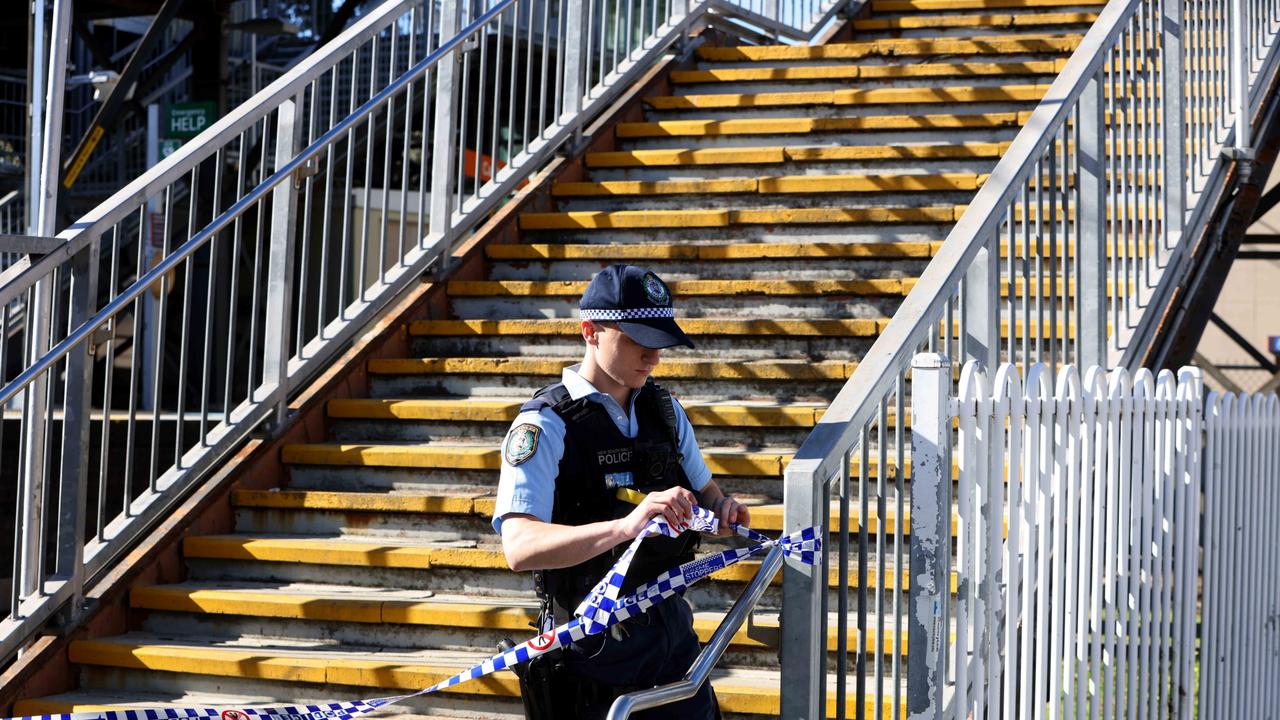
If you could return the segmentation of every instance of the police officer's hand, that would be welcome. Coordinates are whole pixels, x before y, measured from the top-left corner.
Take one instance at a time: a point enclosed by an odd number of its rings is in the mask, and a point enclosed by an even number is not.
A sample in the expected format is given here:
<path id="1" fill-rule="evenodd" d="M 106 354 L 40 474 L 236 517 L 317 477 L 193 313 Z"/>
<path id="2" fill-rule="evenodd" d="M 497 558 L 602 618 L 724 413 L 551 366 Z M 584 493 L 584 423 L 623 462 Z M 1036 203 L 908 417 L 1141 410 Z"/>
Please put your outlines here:
<path id="1" fill-rule="evenodd" d="M 725 536 L 734 534 L 729 526 L 736 524 L 750 526 L 749 510 L 746 506 L 729 496 L 721 496 L 713 505 L 712 509 L 719 521 L 719 525 L 717 535 Z"/>
<path id="2" fill-rule="evenodd" d="M 687 522 L 692 519 L 693 509 L 697 501 L 693 493 L 685 488 L 674 487 L 664 491 L 649 493 L 642 502 L 621 521 L 621 530 L 625 537 L 632 538 L 638 535 L 653 517 L 662 515 L 672 527 L 679 527 L 682 522 Z"/>

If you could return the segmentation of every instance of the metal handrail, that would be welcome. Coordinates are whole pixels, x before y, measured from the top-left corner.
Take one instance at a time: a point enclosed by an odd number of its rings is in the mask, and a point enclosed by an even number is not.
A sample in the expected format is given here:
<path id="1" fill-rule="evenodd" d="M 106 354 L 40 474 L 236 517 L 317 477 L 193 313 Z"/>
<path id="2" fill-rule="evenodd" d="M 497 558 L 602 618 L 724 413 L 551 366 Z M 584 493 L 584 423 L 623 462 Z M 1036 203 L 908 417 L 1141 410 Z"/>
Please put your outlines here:
<path id="1" fill-rule="evenodd" d="M 1103 10 L 916 283 L 784 471 L 785 533 L 826 519 L 831 496 L 840 487 L 863 499 L 864 523 L 876 512 L 864 499 L 871 494 L 884 501 L 885 486 L 868 491 L 870 457 L 878 455 L 878 469 L 905 467 L 903 399 L 912 356 L 923 350 L 945 350 L 950 357 L 997 364 L 1002 357 L 1021 362 L 1096 364 L 1132 362 L 1153 302 L 1177 274 L 1165 271 L 1185 253 L 1210 213 L 1207 188 L 1221 187 L 1232 161 L 1219 156 L 1219 149 L 1246 144 L 1248 132 L 1241 132 L 1259 101 L 1260 78 L 1275 69 L 1277 12 L 1251 0 L 1185 0 L 1112 0 Z M 815 567 L 809 574 L 789 571 L 784 586 L 784 685 L 804 684 L 820 695 L 821 661 L 812 659 L 826 646 L 824 570 Z M 1242 30 L 1228 39 L 1208 32 L 1249 1 L 1257 52 L 1247 52 Z M 1256 83 L 1252 91 L 1232 93 L 1245 82 Z M 900 494 L 903 471 L 894 469 Z M 814 703 L 808 710 L 816 718 L 822 709 Z M 841 553 L 842 572 L 850 559 Z"/>
<path id="2" fill-rule="evenodd" d="M 754 577 L 724 618 L 686 673 L 684 679 L 665 685 L 622 695 L 615 700 L 608 713 L 607 720 L 625 720 L 634 712 L 652 708 L 692 698 L 707 681 L 711 671 L 716 666 L 735 635 L 752 611 L 776 574 L 783 564 L 784 556 L 781 548 L 775 545 L 771 548 Z"/>
<path id="3" fill-rule="evenodd" d="M 0 404 L 22 398 L 24 438 L 9 617 L 0 620 L 0 658 L 6 657 L 61 607 L 69 604 L 74 621 L 85 582 L 93 579 L 264 423 L 285 420 L 289 401 L 387 307 L 403 294 L 501 203 L 713 9 L 711 0 L 670 8 L 673 14 L 638 26 L 610 44 L 601 29 L 610 21 L 602 10 L 587 28 L 583 5 L 567 1 L 555 35 L 584 33 L 598 41 L 598 56 L 587 56 L 582 46 L 560 42 L 553 66 L 547 67 L 546 3 L 499 0 L 476 18 L 466 14 L 469 3 L 391 0 L 367 13 L 343 33 L 61 233 L 62 245 L 38 260 L 24 259 L 11 268 L 0 291 L 0 310 L 28 296 L 49 279 L 69 285 L 56 323 L 25 323 L 24 328 L 52 327 L 51 349 L 24 329 L 30 360 L 0 390 Z M 482 179 L 478 146 L 473 170 L 463 167 L 469 99 L 458 96 L 472 62 L 485 72 L 485 33 L 514 27 L 533 40 L 535 9 L 542 8 L 543 71 L 531 103 L 541 104 L 518 154 L 499 155 L 496 140 L 488 143 L 488 157 L 507 163 Z M 132 323 L 125 452 L 109 456 L 111 424 L 100 422 L 102 459 L 67 452 L 52 470 L 45 460 L 51 416 L 60 416 L 63 441 L 88 449 L 94 402 L 112 408 L 112 381 L 95 382 L 95 374 L 112 372 L 121 322 Z M 795 0 L 808 18 L 826 17 L 846 0 Z M 412 133 L 420 133 L 417 189 L 408 188 Z M 57 482 L 57 521 L 46 521 L 46 485 Z M 97 508 L 84 507 L 89 474 L 98 474 Z M 171 340 L 154 330 L 180 321 L 182 333 Z M 14 329 L 14 318 L 8 310 L 0 314 L 0 336 Z M 380 213 L 381 238 L 371 242 L 370 214 Z M 221 257 L 231 258 L 230 278 L 214 277 Z M 211 212 L 195 188 L 207 188 L 212 167 Z M 400 203 L 396 226 L 387 231 L 392 199 Z M 403 157 L 390 157 L 394 131 L 403 145 Z M 339 114 L 336 86 L 351 95 Z M 352 175 L 363 149 L 363 180 Z M 366 82 L 368 98 L 358 102 L 355 89 Z M 380 206 L 369 203 L 374 185 L 383 197 Z M 398 162 L 398 189 L 390 180 L 393 161 Z M 246 165 L 261 169 L 261 177 L 245 177 Z M 176 359 L 176 382 L 163 372 Z M 398 40 L 409 44 L 409 54 L 397 54 Z M 126 477 L 123 493 L 110 484 Z M 377 159 L 382 179 L 371 178 Z"/>
<path id="4" fill-rule="evenodd" d="M 280 167 L 183 244 L 172 251 L 156 265 L 108 303 L 98 312 L 0 390 L 0 406 L 8 401 L 98 328 L 198 250 L 247 210 L 268 196 L 282 182 L 374 111 L 385 105 L 390 98 L 453 51 L 482 28 L 494 17 L 519 0 L 500 0 L 500 2 L 422 60 Z M 25 288 L 0 287 L 0 305 L 18 296 Z M 25 274 L 11 285 L 19 286 L 28 278 Z M 29 272 L 38 270 L 37 264 Z"/>

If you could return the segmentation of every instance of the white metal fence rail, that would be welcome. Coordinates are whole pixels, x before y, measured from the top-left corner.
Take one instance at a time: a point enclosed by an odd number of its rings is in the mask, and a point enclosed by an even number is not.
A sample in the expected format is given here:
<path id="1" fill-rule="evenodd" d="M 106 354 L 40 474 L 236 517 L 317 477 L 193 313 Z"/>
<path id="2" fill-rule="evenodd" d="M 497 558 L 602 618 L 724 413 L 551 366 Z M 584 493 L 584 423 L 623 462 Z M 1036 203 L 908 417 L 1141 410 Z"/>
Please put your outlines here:
<path id="1" fill-rule="evenodd" d="M 12 585 L 0 625 L 0 661 L 8 657 L 61 606 L 76 614 L 83 586 L 264 421 L 282 417 L 289 400 L 382 310 L 454 249 L 476 226 L 705 17 L 730 15 L 760 31 L 808 38 L 826 26 L 845 0 L 790 0 L 740 4 L 723 0 L 488 0 L 484 2 L 389 0 L 370 10 L 339 36 L 61 233 L 62 245 L 40 259 L 23 258 L 6 272 L 0 303 L 0 342 L 0 406 L 16 400 L 23 409 L 22 431 L 0 439 L 20 460 L 0 469 L 16 492 Z M 65 283 L 71 290 L 18 328 L 8 307 Z"/>
<path id="2" fill-rule="evenodd" d="M 1024 383 L 1016 366 L 1003 364 L 993 378 L 981 364 L 966 363 L 956 397 L 951 397 L 951 367 L 941 355 L 921 355 L 914 364 L 912 382 L 921 401 L 914 401 L 913 450 L 917 463 L 943 464 L 954 441 L 957 462 L 954 567 L 950 550 L 952 530 L 951 478 L 934 472 L 913 477 L 912 495 L 936 513 L 913 513 L 913 567 L 913 584 L 926 569 L 938 588 L 949 588 L 954 573 L 955 592 L 921 592 L 912 599 L 912 612 L 927 622 L 910 636 L 911 652 L 921 654 L 926 670 L 910 680 L 930 702 L 912 711 L 912 718 L 1190 718 L 1195 700 L 1201 478 L 1210 486 L 1235 479 L 1202 470 L 1202 384 L 1196 368 L 1163 372 L 1087 369 L 1082 379 L 1075 366 L 1063 366 L 1055 379 L 1046 365 L 1033 364 Z M 1260 595 L 1249 602 L 1255 622 L 1238 625 L 1244 635 L 1266 629 Z M 1241 494 L 1241 510 L 1275 494 L 1252 487 Z M 1241 709 L 1237 695 L 1231 699 L 1233 713 Z"/>
<path id="3" fill-rule="evenodd" d="M 910 293 L 785 470 L 785 531 L 825 522 L 842 530 L 840 548 L 826 559 L 836 567 L 784 568 L 783 651 L 784 686 L 807 685 L 814 700 L 801 717 L 820 718 L 829 675 L 841 717 L 847 691 L 860 709 L 869 693 L 862 670 L 874 667 L 872 691 L 892 693 L 884 702 L 898 702 L 897 666 L 876 653 L 856 653 L 857 672 L 848 671 L 845 659 L 852 638 L 903 631 L 905 608 L 896 589 L 859 590 L 852 600 L 844 578 L 906 571 L 901 532 L 885 532 L 905 510 L 908 416 L 905 411 L 912 357 L 924 351 L 987 363 L 1016 362 L 1025 373 L 1037 361 L 1054 371 L 1063 364 L 1132 366 L 1157 314 L 1145 311 L 1170 291 L 1171 268 L 1184 261 L 1214 206 L 1235 160 L 1248 160 L 1251 126 L 1276 75 L 1280 6 L 1269 0 L 1112 0 L 1100 15 Z M 835 593 L 834 642 L 841 660 L 831 674 L 826 666 L 829 571 L 842 579 Z"/>
<path id="4" fill-rule="evenodd" d="M 1199 717 L 1211 719 L 1268 717 L 1280 706 L 1280 521 L 1280 397 L 1274 394 L 1243 395 L 1210 393 L 1205 405 L 1205 468 L 1202 608 L 1201 612 Z"/>

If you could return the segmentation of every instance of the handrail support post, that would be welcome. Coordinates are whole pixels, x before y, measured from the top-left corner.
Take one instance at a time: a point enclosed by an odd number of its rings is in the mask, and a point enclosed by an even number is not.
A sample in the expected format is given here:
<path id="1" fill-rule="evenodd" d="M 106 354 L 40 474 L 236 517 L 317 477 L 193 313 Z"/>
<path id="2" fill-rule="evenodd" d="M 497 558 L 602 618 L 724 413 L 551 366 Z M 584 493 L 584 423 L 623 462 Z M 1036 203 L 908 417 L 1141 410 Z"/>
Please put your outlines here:
<path id="1" fill-rule="evenodd" d="M 1162 123 L 1163 132 L 1161 154 L 1163 161 L 1163 175 L 1161 184 L 1164 200 L 1163 214 L 1164 246 L 1169 249 L 1178 247 L 1186 220 L 1186 153 L 1187 133 L 1185 112 L 1184 21 L 1184 3 L 1167 0 L 1162 5 L 1161 29 Z"/>
<path id="2" fill-rule="evenodd" d="M 950 360 L 943 354 L 923 353 L 914 356 L 911 372 L 911 500 L 910 587 L 908 603 L 907 716 L 910 720 L 939 720 L 943 717 L 945 678 L 950 593 L 952 486 L 948 447 L 951 438 L 948 405 L 951 383 Z"/>
<path id="3" fill-rule="evenodd" d="M 1081 97 L 1077 115 L 1078 127 L 1079 205 L 1080 221 L 1077 260 L 1077 294 L 1079 331 L 1076 362 L 1080 367 L 1107 366 L 1107 254 L 1105 249 L 1106 237 L 1106 133 L 1103 71 L 1098 71 L 1089 81 Z M 1128 152 L 1126 148 L 1116 152 Z"/>
<path id="4" fill-rule="evenodd" d="M 84 576 L 84 550 L 87 492 L 90 464 L 90 414 L 94 372 L 93 341 L 91 337 L 68 353 L 65 367 L 66 377 L 62 448 L 80 448 L 84 451 L 63 452 L 61 468 L 55 576 L 68 579 L 72 588 L 65 620 L 74 625 L 82 611 Z M 101 243 L 94 242 L 88 245 L 73 257 L 70 299 L 70 325 L 76 327 L 86 322 L 94 315 L 96 308 L 99 264 Z M 104 423 L 109 409 L 104 407 Z"/>
<path id="5" fill-rule="evenodd" d="M 782 717 L 798 720 L 820 720 L 825 717 L 826 693 L 827 562 L 826 553 L 819 553 L 813 565 L 786 564 L 783 569 L 783 593 L 781 617 L 781 675 L 780 708 Z M 787 467 L 784 477 L 784 535 L 817 525 L 825 536 L 829 522 L 829 483 L 817 474 L 818 460 L 793 460 Z"/>
<path id="6" fill-rule="evenodd" d="M 297 211 L 295 182 L 291 178 L 277 184 L 272 190 L 264 336 L 263 387 L 274 394 L 274 426 L 279 428 L 286 419 L 288 400 L 288 365 L 291 352 L 292 304 Z M 292 159 L 299 143 L 301 127 L 298 116 L 298 97 L 282 103 L 278 110 L 275 149 L 275 169 L 280 168 Z"/>
<path id="7" fill-rule="evenodd" d="M 436 71 L 435 108 L 433 126 L 432 165 L 429 218 L 429 245 L 442 242 L 453 226 L 452 218 L 455 196 L 454 177 L 457 161 L 456 137 L 457 131 L 456 113 L 459 99 L 458 66 L 461 61 L 461 52 L 454 52 L 437 64 Z M 440 12 L 440 38 L 450 38 L 458 33 L 460 19 L 460 3 L 456 0 L 442 0 Z"/>

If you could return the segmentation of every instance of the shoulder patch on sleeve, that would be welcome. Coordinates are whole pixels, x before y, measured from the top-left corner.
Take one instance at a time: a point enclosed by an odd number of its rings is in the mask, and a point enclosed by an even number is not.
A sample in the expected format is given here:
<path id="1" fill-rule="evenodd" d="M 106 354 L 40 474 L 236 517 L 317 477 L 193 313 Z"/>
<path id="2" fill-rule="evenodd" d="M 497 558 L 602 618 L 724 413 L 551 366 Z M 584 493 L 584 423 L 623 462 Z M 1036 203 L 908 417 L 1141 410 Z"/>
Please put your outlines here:
<path id="1" fill-rule="evenodd" d="M 505 442 L 503 452 L 505 461 L 512 466 L 518 466 L 533 456 L 536 452 L 541 430 L 538 426 L 528 423 L 522 423 L 514 428 L 509 432 Z"/>

